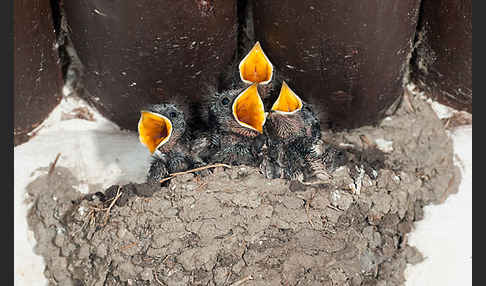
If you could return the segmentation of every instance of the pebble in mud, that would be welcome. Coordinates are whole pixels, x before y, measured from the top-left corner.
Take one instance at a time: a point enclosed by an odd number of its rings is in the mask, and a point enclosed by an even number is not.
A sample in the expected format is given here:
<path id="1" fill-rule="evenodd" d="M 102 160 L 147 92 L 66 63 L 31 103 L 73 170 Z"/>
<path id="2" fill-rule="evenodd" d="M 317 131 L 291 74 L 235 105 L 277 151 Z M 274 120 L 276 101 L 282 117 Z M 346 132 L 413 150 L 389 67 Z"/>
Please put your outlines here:
<path id="1" fill-rule="evenodd" d="M 151 282 L 152 280 L 154 276 L 153 277 L 153 272 L 151 268 L 144 268 L 140 275 L 142 280 Z"/>
<path id="2" fill-rule="evenodd" d="M 414 221 L 422 219 L 424 205 L 440 202 L 447 194 L 453 192 L 460 180 L 453 162 L 452 144 L 439 120 L 425 102 L 415 99 L 416 112 L 412 113 L 400 108 L 384 126 L 370 127 L 325 135 L 333 144 L 348 143 L 345 138 L 357 138 L 364 133 L 370 138 L 385 138 L 393 142 L 394 151 L 383 156 L 357 147 L 347 150 L 350 160 L 343 166 L 331 172 L 332 179 L 325 184 L 308 186 L 280 179 L 270 180 L 264 178 L 257 169 L 241 166 L 228 169 L 219 168 L 206 177 L 197 178 L 190 174 L 172 179 L 168 187 L 162 187 L 149 193 L 146 184 L 133 184 L 134 194 L 127 197 L 123 205 L 114 205 L 105 224 L 106 212 L 92 209 L 106 207 L 109 202 L 83 195 L 70 186 L 77 185 L 68 169 L 57 167 L 50 177 L 40 176 L 28 186 L 32 205 L 27 219 L 37 241 L 36 252 L 44 257 L 46 264 L 45 275 L 51 285 L 62 283 L 97 285 L 158 285 L 159 281 L 168 285 L 230 285 L 251 276 L 253 280 L 245 280 L 248 285 L 298 284 L 315 285 L 404 285 L 403 273 L 407 264 L 421 261 L 420 253 L 406 244 L 406 234 L 412 230 Z M 357 165 L 365 168 L 361 193 L 355 193 L 347 186 L 352 183 L 356 185 Z M 420 134 L 421 140 L 414 140 L 409 137 L 414 133 Z M 376 176 L 371 175 L 371 169 L 376 169 Z"/>

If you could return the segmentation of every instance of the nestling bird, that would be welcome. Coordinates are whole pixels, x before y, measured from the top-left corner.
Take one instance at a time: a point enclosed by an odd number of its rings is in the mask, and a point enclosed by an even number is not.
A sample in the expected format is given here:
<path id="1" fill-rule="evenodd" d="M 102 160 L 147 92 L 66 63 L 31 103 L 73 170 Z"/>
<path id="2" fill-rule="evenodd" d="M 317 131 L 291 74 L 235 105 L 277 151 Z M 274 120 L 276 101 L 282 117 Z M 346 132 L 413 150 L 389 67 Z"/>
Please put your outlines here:
<path id="1" fill-rule="evenodd" d="M 196 156 L 207 163 L 224 163 L 234 165 L 245 165 L 258 166 L 261 160 L 261 148 L 264 143 L 262 132 L 265 121 L 265 115 L 263 103 L 258 92 L 256 84 L 244 88 L 230 89 L 225 91 L 219 92 L 212 90 L 205 105 L 207 109 L 207 120 L 211 128 L 204 136 L 200 136 L 193 141 L 192 150 Z"/>
<path id="2" fill-rule="evenodd" d="M 274 102 L 268 114 L 264 132 L 267 136 L 267 147 L 265 157 L 260 167 L 262 171 L 267 178 L 283 178 L 301 181 L 313 176 L 314 170 L 318 167 L 316 163 L 322 154 L 320 121 L 318 117 L 313 111 L 310 105 L 305 103 L 283 80 L 278 98 Z"/>
<path id="3" fill-rule="evenodd" d="M 267 99 L 268 95 L 272 92 L 275 87 L 280 85 L 282 81 L 280 74 L 275 72 L 275 68 L 263 50 L 260 43 L 256 42 L 248 52 L 238 63 L 228 66 L 228 70 L 224 73 L 225 77 L 223 79 L 221 84 L 223 88 L 221 89 L 234 89 L 245 88 L 256 83 L 259 93 L 264 103 Z"/>
<path id="4" fill-rule="evenodd" d="M 250 85 L 257 85 L 257 91 L 261 96 L 265 109 L 270 109 L 264 128 L 264 135 L 259 138 L 266 140 L 262 147 L 264 154 L 260 167 L 266 178 L 282 178 L 303 180 L 314 177 L 327 177 L 326 166 L 332 164 L 329 160 L 334 157 L 333 149 L 325 148 L 320 136 L 321 128 L 319 118 L 313 111 L 309 104 L 303 102 L 299 96 L 292 91 L 285 81 L 284 75 L 277 69 L 273 65 L 263 50 L 259 42 L 258 41 L 238 64 L 238 76 L 234 70 L 227 72 L 226 85 L 236 89 Z"/>
<path id="5" fill-rule="evenodd" d="M 187 127 L 184 112 L 174 104 L 157 104 L 148 106 L 142 110 L 138 125 L 139 141 L 147 147 L 152 154 L 152 159 L 147 178 L 148 183 L 155 183 L 175 172 L 179 172 L 203 165 L 205 164 L 192 156 L 190 148 L 191 134 Z"/>
<path id="6" fill-rule="evenodd" d="M 256 42 L 252 48 L 239 63 L 238 68 L 239 76 L 241 81 L 249 85 L 254 84 L 265 85 L 271 83 L 274 74 L 273 73 L 274 68 L 272 64 L 264 52 L 259 42 Z"/>

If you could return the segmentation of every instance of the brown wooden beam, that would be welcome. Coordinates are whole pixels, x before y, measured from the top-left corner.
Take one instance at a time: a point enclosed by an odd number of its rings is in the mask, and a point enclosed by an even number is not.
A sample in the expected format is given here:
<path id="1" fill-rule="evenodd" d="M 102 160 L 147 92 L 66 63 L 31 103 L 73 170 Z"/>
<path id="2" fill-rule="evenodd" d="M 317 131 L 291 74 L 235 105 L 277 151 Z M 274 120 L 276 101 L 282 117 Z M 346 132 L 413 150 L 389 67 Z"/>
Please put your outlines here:
<path id="1" fill-rule="evenodd" d="M 142 0 L 120 1 L 88 0 L 86 1 L 65 1 L 64 6 L 73 44 L 85 69 L 84 74 L 84 84 L 89 93 L 84 95 L 87 100 L 98 108 L 102 114 L 122 127 L 127 129 L 136 130 L 141 108 L 148 103 L 157 103 L 163 101 L 176 101 L 190 105 L 198 104 L 203 96 L 205 85 L 216 85 L 221 72 L 232 61 L 237 45 L 237 29 L 236 2 L 224 0 L 188 0 L 170 1 Z"/>
<path id="2" fill-rule="evenodd" d="M 49 0 L 14 0 L 14 145 L 21 144 L 29 139 L 28 133 L 30 132 L 42 122 L 59 102 L 62 96 L 61 91 L 63 83 L 59 59 L 55 45 L 56 40 L 50 4 Z"/>
<path id="3" fill-rule="evenodd" d="M 376 122 L 383 117 L 385 110 L 403 93 L 402 80 L 406 71 L 417 24 L 419 5 L 420 0 L 389 0 L 385 1 L 375 0 L 364 1 L 358 0 L 331 0 L 327 1 L 309 0 L 294 1 L 290 0 L 273 1 L 269 0 L 254 0 L 254 25 L 256 40 L 260 41 L 265 52 L 294 90 L 304 99 L 314 104 L 321 113 L 327 111 L 333 127 L 351 128 Z"/>
<path id="4" fill-rule="evenodd" d="M 423 0 L 419 28 L 417 47 L 413 58 L 411 80 L 430 96 L 440 102 L 460 110 L 464 110 L 472 113 L 472 0 Z"/>

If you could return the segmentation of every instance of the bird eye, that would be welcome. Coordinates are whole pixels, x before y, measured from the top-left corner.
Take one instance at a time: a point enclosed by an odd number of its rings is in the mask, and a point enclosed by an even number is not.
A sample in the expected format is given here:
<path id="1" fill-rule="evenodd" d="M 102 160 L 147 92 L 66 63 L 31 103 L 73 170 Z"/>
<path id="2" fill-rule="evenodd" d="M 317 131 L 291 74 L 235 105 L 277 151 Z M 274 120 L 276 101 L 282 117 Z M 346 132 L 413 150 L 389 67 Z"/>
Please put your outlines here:
<path id="1" fill-rule="evenodd" d="M 222 99 L 222 103 L 223 105 L 227 105 L 229 103 L 229 99 L 225 97 L 225 98 Z"/>
<path id="2" fill-rule="evenodd" d="M 176 118 L 177 117 L 177 113 L 176 112 L 172 112 L 169 114 L 171 118 Z"/>

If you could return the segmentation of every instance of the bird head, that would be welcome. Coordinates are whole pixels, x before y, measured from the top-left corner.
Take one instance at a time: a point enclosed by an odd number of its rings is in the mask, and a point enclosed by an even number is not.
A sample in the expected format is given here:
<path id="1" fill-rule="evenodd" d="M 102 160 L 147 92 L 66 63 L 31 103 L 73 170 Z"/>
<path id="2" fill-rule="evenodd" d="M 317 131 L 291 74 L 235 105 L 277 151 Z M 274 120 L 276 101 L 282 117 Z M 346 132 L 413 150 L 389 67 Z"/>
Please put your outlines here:
<path id="1" fill-rule="evenodd" d="M 305 126 L 304 117 L 302 113 L 303 106 L 303 102 L 299 96 L 289 87 L 285 81 L 283 81 L 278 98 L 275 101 L 267 117 L 266 132 L 272 137 L 280 139 L 292 139 L 305 133 Z"/>
<path id="2" fill-rule="evenodd" d="M 289 87 L 285 81 L 283 81 L 279 95 L 277 99 L 272 106 L 271 112 L 280 114 L 285 115 L 291 115 L 297 113 L 302 110 L 303 102 L 297 94 Z"/>
<path id="3" fill-rule="evenodd" d="M 141 110 L 141 114 L 138 125 L 139 141 L 148 148 L 151 153 L 160 148 L 168 149 L 180 138 L 185 131 L 186 127 L 186 121 L 185 123 L 184 113 L 173 104 L 154 104 L 156 105 L 151 105 Z"/>
<path id="4" fill-rule="evenodd" d="M 209 123 L 215 125 L 223 131 L 236 133 L 248 137 L 255 137 L 262 133 L 266 118 L 263 102 L 258 92 L 257 85 L 253 83 L 250 87 L 242 89 L 231 89 L 219 93 L 215 92 L 211 94 L 212 99 L 209 105 Z"/>
<path id="5" fill-rule="evenodd" d="M 256 42 L 252 49 L 248 53 L 239 63 L 239 69 L 240 79 L 247 84 L 251 84 L 255 83 L 257 84 L 264 85 L 270 83 L 272 79 L 274 69 L 272 64 L 267 57 L 264 52 L 259 42 Z"/>

